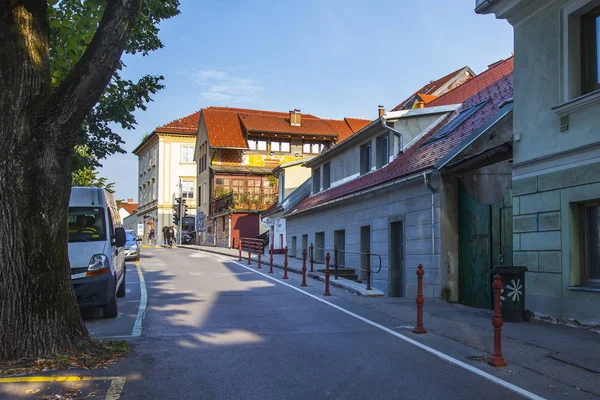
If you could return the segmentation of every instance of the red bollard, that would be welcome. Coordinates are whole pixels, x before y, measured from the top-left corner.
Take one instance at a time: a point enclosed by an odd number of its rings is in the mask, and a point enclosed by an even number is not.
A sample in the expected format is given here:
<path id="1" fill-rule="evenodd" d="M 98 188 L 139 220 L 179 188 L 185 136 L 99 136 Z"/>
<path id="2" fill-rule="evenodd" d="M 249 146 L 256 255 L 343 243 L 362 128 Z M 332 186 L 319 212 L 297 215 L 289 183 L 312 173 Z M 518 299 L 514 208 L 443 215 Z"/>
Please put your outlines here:
<path id="1" fill-rule="evenodd" d="M 262 244 L 259 244 L 258 258 L 258 262 L 257 269 L 262 269 L 261 262 L 262 246 Z"/>
<path id="2" fill-rule="evenodd" d="M 239 246 L 239 261 L 242 261 L 242 242 L 240 239 Z"/>
<path id="3" fill-rule="evenodd" d="M 305 287 L 308 286 L 306 282 L 306 262 L 307 250 L 305 249 L 303 249 L 303 257 L 302 276 L 302 280 L 301 287 Z"/>
<path id="4" fill-rule="evenodd" d="M 426 329 L 423 326 L 423 321 L 422 308 L 424 303 L 423 292 L 423 274 L 424 276 L 423 266 L 419 263 L 417 272 L 418 280 L 418 294 L 416 299 L 417 309 L 417 323 L 415 329 L 412 331 L 416 334 L 423 334 L 427 333 Z"/>
<path id="5" fill-rule="evenodd" d="M 271 274 L 273 274 L 273 245 L 271 242 L 270 251 L 270 269 L 268 273 Z"/>
<path id="6" fill-rule="evenodd" d="M 314 272 L 313 266 L 314 264 L 314 247 L 312 243 L 311 242 L 310 249 L 310 272 Z"/>
<path id="7" fill-rule="evenodd" d="M 284 250 L 285 257 L 284 260 L 284 274 L 282 278 L 283 279 L 289 279 L 288 276 L 287 271 L 288 273 L 288 250 L 287 245 Z"/>
<path id="8" fill-rule="evenodd" d="M 251 248 L 252 244 L 250 243 L 248 247 L 248 260 L 247 265 L 251 265 Z"/>
<path id="9" fill-rule="evenodd" d="M 326 255 L 326 263 L 325 282 L 325 289 L 324 296 L 331 296 L 331 294 L 329 290 L 329 286 L 330 274 L 329 267 L 330 259 L 330 255 L 329 251 Z"/>
<path id="10" fill-rule="evenodd" d="M 495 274 L 493 285 L 492 285 L 494 293 L 494 314 L 492 323 L 494 328 L 494 352 L 487 363 L 495 367 L 503 367 L 507 365 L 506 361 L 503 359 L 501 349 L 501 332 L 503 324 L 501 309 L 501 292 L 503 288 L 503 285 L 500 274 Z"/>

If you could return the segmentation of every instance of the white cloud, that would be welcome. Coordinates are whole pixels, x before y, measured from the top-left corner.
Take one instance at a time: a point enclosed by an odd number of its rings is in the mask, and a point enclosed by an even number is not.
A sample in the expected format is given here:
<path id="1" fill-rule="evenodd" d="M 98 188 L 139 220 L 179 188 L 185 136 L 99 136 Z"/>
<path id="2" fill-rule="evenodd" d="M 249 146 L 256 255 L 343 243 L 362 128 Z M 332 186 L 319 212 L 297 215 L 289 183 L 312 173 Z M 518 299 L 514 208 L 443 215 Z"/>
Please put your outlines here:
<path id="1" fill-rule="evenodd" d="M 251 80 L 231 75 L 226 71 L 211 69 L 202 69 L 191 73 L 186 73 L 194 83 L 202 87 L 200 94 L 203 98 L 211 102 L 220 103 L 224 102 L 233 103 L 261 103 L 260 94 L 264 89 Z"/>

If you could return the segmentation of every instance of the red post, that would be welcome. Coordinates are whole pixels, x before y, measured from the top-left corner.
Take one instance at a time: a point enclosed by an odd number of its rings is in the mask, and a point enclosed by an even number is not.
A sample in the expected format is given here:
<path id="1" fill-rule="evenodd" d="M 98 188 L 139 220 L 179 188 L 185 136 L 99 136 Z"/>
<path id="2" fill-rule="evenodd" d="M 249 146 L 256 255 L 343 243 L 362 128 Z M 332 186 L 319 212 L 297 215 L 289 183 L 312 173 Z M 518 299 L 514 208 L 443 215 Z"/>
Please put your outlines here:
<path id="1" fill-rule="evenodd" d="M 263 250 L 262 247 L 262 243 L 259 243 L 258 248 L 258 262 L 257 269 L 262 269 L 261 262 L 261 255 Z"/>
<path id="2" fill-rule="evenodd" d="M 507 365 L 506 361 L 503 359 L 501 349 L 501 332 L 503 324 L 503 320 L 501 310 L 501 290 L 503 289 L 503 285 L 500 274 L 495 274 L 493 285 L 492 284 L 494 295 L 494 314 L 492 323 L 494 328 L 494 351 L 488 362 L 491 365 L 495 367 L 503 367 Z"/>
<path id="3" fill-rule="evenodd" d="M 324 296 L 331 296 L 331 294 L 329 290 L 329 286 L 330 274 L 329 267 L 330 259 L 330 255 L 329 251 L 326 255 L 326 260 L 325 285 L 325 289 Z"/>
<path id="4" fill-rule="evenodd" d="M 248 248 L 248 260 L 247 265 L 251 265 L 251 249 L 252 243 L 249 243 Z"/>
<path id="5" fill-rule="evenodd" d="M 367 266 L 366 270 L 367 276 L 367 286 L 366 290 L 372 290 L 371 285 L 371 255 L 370 251 L 367 251 L 367 256 L 366 254 L 367 262 Z"/>
<path id="6" fill-rule="evenodd" d="M 239 247 L 239 261 L 242 261 L 242 242 L 240 238 Z"/>
<path id="7" fill-rule="evenodd" d="M 313 266 L 314 264 L 314 247 L 311 241 L 310 250 L 310 272 L 314 272 Z"/>
<path id="8" fill-rule="evenodd" d="M 423 293 L 423 274 L 424 276 L 423 266 L 419 263 L 417 272 L 418 280 L 418 294 L 416 299 L 417 309 L 417 323 L 415 329 L 412 331 L 417 334 L 423 334 L 427 333 L 426 329 L 423 326 L 423 319 L 422 310 L 424 302 Z"/>
<path id="9" fill-rule="evenodd" d="M 287 245 L 284 250 L 285 257 L 284 260 L 284 274 L 282 278 L 283 279 L 289 279 L 288 276 L 287 271 L 288 273 L 288 250 Z"/>
<path id="10" fill-rule="evenodd" d="M 305 249 L 303 249 L 303 256 L 302 275 L 302 280 L 301 287 L 305 287 L 308 286 L 306 282 L 306 264 L 307 250 Z"/>
<path id="11" fill-rule="evenodd" d="M 270 251 L 270 269 L 268 273 L 271 274 L 273 274 L 273 245 L 271 242 Z"/>

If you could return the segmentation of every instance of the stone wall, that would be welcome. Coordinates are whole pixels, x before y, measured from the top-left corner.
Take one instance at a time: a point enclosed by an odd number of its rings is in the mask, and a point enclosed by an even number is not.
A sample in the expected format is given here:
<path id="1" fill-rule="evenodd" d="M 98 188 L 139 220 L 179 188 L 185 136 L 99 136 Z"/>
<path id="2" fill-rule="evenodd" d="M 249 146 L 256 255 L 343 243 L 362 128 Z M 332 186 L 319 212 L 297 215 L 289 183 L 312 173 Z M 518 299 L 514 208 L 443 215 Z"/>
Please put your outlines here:
<path id="1" fill-rule="evenodd" d="M 404 295 L 411 297 L 416 295 L 416 267 L 421 263 L 424 267 L 424 294 L 428 297 L 440 297 L 440 195 L 434 195 L 434 241 L 434 254 L 432 255 L 431 203 L 432 196 L 420 178 L 415 181 L 391 186 L 390 188 L 355 197 L 350 200 L 291 217 L 287 217 L 287 234 L 288 248 L 292 248 L 292 238 L 296 237 L 298 257 L 300 257 L 302 235 L 308 234 L 308 243 L 315 243 L 315 233 L 325 231 L 325 248 L 332 249 L 334 245 L 334 231 L 345 229 L 345 244 L 347 252 L 360 252 L 360 232 L 362 226 L 371 226 L 371 252 L 382 255 L 382 271 L 372 275 L 372 285 L 387 295 L 389 290 L 390 223 L 401 219 L 404 223 Z M 348 253 L 345 262 L 346 266 L 352 268 L 360 268 L 359 256 Z M 378 268 L 378 261 L 372 261 L 372 269 Z"/>

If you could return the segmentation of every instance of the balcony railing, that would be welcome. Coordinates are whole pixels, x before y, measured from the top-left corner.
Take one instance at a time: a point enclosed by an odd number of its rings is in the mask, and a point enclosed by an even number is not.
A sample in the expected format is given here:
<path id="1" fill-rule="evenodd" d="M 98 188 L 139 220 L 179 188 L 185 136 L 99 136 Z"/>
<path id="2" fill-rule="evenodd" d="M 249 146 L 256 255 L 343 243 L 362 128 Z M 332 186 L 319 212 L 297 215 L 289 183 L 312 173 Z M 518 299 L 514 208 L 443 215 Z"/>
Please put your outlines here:
<path id="1" fill-rule="evenodd" d="M 276 195 L 272 193 L 261 193 L 257 194 L 249 193 L 228 193 L 216 198 L 211 203 L 211 213 L 212 215 L 230 211 L 265 211 L 276 199 Z"/>

